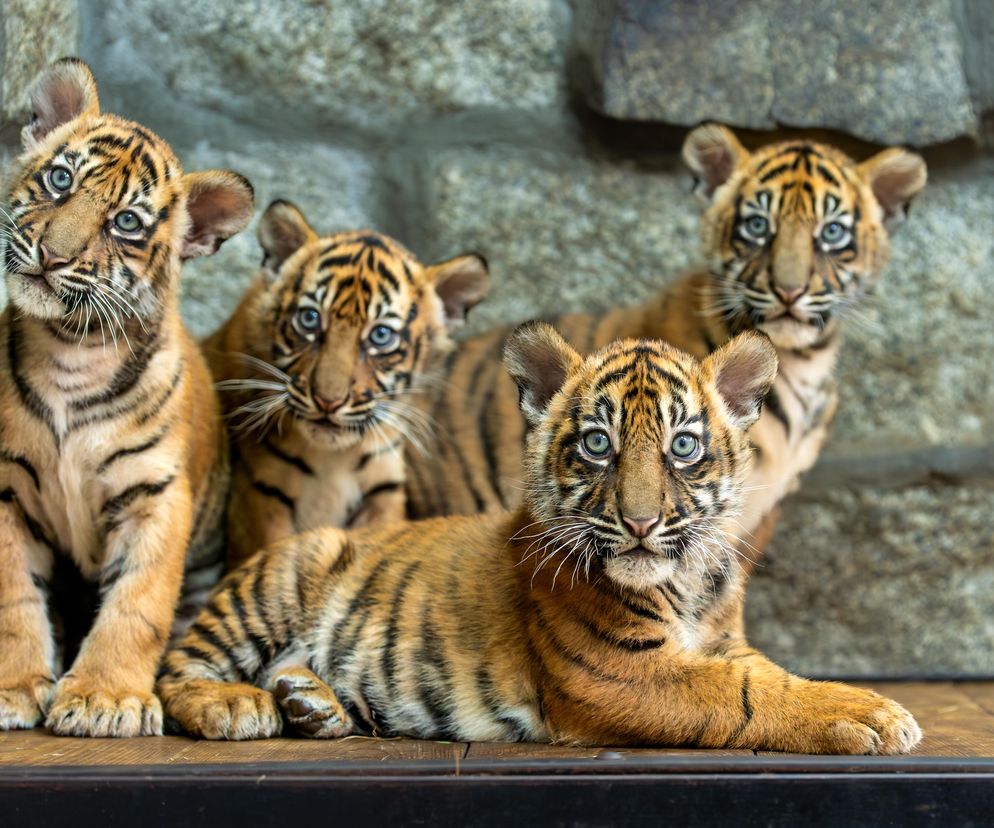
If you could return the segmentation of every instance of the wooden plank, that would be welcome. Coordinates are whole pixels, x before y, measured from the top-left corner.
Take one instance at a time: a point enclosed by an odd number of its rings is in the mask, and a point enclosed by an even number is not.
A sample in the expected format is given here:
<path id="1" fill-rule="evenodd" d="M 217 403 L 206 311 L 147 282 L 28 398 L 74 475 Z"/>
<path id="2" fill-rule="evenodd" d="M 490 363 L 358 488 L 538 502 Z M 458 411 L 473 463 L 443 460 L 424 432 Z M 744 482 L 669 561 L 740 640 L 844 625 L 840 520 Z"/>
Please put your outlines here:
<path id="1" fill-rule="evenodd" d="M 498 759 L 513 759 L 517 760 L 538 759 L 584 760 L 597 759 L 608 760 L 650 758 L 673 756 L 687 757 L 698 756 L 714 758 L 736 756 L 750 757 L 754 753 L 749 750 L 721 750 L 661 749 L 606 748 L 602 747 L 582 748 L 557 745 L 513 742 L 515 743 L 471 743 L 466 756 L 466 760 Z"/>
<path id="2" fill-rule="evenodd" d="M 955 686 L 967 695 L 983 709 L 994 717 L 994 682 L 957 682 Z"/>
<path id="3" fill-rule="evenodd" d="M 274 739 L 249 742 L 221 742 L 195 741 L 183 754 L 181 763 L 251 763 L 273 761 L 299 762 L 304 761 L 337 761 L 370 762 L 409 760 L 448 760 L 454 763 L 461 761 L 467 750 L 466 743 L 377 738 L 354 736 L 336 740 L 296 739 Z"/>
<path id="4" fill-rule="evenodd" d="M 129 739 L 84 739 L 56 737 L 41 730 L 0 733 L 0 766 L 117 765 L 253 763 L 271 761 L 358 761 L 415 760 L 434 759 L 460 761 L 466 752 L 467 744 L 410 740 L 351 737 L 339 740 L 278 739 L 238 742 L 199 741 L 177 736 L 152 737 Z"/>
<path id="5" fill-rule="evenodd" d="M 899 702 L 915 715 L 924 733 L 923 742 L 914 755 L 967 757 L 994 756 L 994 716 L 960 687 L 950 682 L 882 682 L 872 684 L 872 689 Z"/>

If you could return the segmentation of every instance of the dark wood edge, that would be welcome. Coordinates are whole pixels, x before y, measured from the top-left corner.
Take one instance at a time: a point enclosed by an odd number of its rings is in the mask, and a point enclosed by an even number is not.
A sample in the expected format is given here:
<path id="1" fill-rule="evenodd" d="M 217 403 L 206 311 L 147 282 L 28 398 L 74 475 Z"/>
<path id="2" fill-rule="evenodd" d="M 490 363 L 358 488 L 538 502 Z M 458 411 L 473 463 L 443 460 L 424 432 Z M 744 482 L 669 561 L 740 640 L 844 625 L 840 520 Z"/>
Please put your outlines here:
<path id="1" fill-rule="evenodd" d="M 434 759 L 367 761 L 332 760 L 324 761 L 170 765 L 46 766 L 0 766 L 0 787 L 25 784 L 126 782 L 154 780 L 156 784 L 188 784 L 197 780 L 220 784 L 256 779 L 294 783 L 365 778 L 391 779 L 460 778 L 485 779 L 591 777 L 602 779 L 643 776 L 664 777 L 687 775 L 736 777 L 764 775 L 807 777 L 841 775 L 854 776 L 973 777 L 994 777 L 994 757 L 851 757 L 821 756 L 747 757 L 699 757 L 666 756 L 599 759 L 484 759 L 474 760 Z"/>

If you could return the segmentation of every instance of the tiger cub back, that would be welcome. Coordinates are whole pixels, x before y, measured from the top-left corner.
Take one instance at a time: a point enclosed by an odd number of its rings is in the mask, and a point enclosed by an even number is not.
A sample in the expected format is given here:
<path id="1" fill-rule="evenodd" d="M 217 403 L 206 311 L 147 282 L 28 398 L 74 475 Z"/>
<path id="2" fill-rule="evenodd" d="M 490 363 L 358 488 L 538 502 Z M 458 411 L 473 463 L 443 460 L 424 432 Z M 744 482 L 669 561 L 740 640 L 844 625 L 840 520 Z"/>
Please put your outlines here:
<path id="1" fill-rule="evenodd" d="M 227 579 L 185 638 L 167 657 L 159 686 L 168 711 L 191 733 L 212 738 L 246 739 L 278 735 L 285 722 L 306 736 L 329 738 L 361 732 L 454 740 L 521 740 L 616 745 L 679 745 L 816 752 L 905 752 L 921 738 L 916 723 L 902 707 L 869 691 L 794 678 L 751 648 L 735 632 L 745 574 L 730 539 L 752 456 L 747 433 L 776 374 L 776 352 L 763 335 L 752 332 L 737 336 L 702 362 L 657 341 L 625 339 L 582 359 L 549 325 L 535 324 L 520 329 L 507 341 L 506 364 L 520 390 L 522 412 L 529 423 L 524 504 L 511 514 L 436 519 L 350 533 L 326 529 L 288 539 L 258 555 Z"/>
<path id="2" fill-rule="evenodd" d="M 485 262 L 477 255 L 464 255 L 436 265 L 424 265 L 393 239 L 367 230 L 319 236 L 296 206 L 275 200 L 260 219 L 258 234 L 265 255 L 262 270 L 229 320 L 204 343 L 232 430 L 233 478 L 228 517 L 230 562 L 237 563 L 263 546 L 288 535 L 321 526 L 361 526 L 405 517 L 405 441 L 416 451 L 427 452 L 428 421 L 409 401 L 425 391 L 430 364 L 453 347 L 447 332 L 462 323 L 468 310 L 487 294 L 488 276 Z"/>
<path id="3" fill-rule="evenodd" d="M 224 169 L 186 174 L 168 145 L 142 125 L 100 111 L 96 83 L 84 62 L 67 58 L 44 71 L 31 98 L 35 115 L 22 133 L 24 151 L 9 170 L 0 199 L 7 224 L 0 243 L 10 303 L 0 318 L 0 640 L 0 729 L 30 727 L 44 719 L 58 735 L 121 736 L 161 733 L 161 708 L 152 692 L 156 668 L 172 629 L 220 578 L 227 471 L 222 423 L 206 362 L 181 322 L 178 305 L 181 260 L 211 254 L 252 216 L 253 190 L 245 178 Z M 95 595 L 95 618 L 56 617 L 53 599 L 76 589 L 81 579 Z M 58 652 L 51 627 L 61 619 L 65 643 L 79 643 L 79 652 Z"/>
<path id="4" fill-rule="evenodd" d="M 889 254 L 889 232 L 901 222 L 908 203 L 925 184 L 925 166 L 920 157 L 901 149 L 888 149 L 859 164 L 831 146 L 798 140 L 777 143 L 749 152 L 727 128 L 708 124 L 689 133 L 682 153 L 708 203 L 700 224 L 707 268 L 687 275 L 641 305 L 616 308 L 601 314 L 575 314 L 557 318 L 554 323 L 583 354 L 621 337 L 656 337 L 702 358 L 739 332 L 752 329 L 766 333 L 777 348 L 781 370 L 752 436 L 757 458 L 741 523 L 745 551 L 755 553 L 749 536 L 817 458 L 837 403 L 832 379 L 844 317 L 876 283 Z M 437 442 L 430 462 L 413 465 L 409 488 L 410 512 L 415 517 L 494 511 L 515 506 L 521 499 L 525 424 L 517 412 L 516 389 L 499 364 L 500 349 L 509 329 L 501 329 L 464 341 L 447 363 L 445 381 L 418 402 L 437 424 Z"/>

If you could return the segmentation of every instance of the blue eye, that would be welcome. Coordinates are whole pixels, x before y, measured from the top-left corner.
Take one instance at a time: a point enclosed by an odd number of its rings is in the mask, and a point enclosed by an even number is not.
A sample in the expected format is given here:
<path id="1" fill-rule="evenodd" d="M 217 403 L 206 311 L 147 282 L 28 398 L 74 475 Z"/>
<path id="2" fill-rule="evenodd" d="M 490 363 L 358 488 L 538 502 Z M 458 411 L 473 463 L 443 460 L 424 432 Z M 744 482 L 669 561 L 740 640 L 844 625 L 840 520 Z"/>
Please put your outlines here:
<path id="1" fill-rule="evenodd" d="M 847 236 L 848 232 L 844 225 L 839 222 L 830 222 L 824 226 L 821 232 L 821 241 L 825 244 L 831 246 L 839 246 Z"/>
<path id="2" fill-rule="evenodd" d="M 676 435 L 671 444 L 671 452 L 677 459 L 686 460 L 694 456 L 698 452 L 700 445 L 698 438 L 694 435 L 688 432 L 681 432 Z"/>
<path id="3" fill-rule="evenodd" d="M 318 330 L 321 325 L 321 319 L 320 312 L 316 309 L 312 307 L 300 307 L 296 314 L 296 322 L 300 329 L 306 332 L 313 332 Z"/>
<path id="4" fill-rule="evenodd" d="M 368 337 L 369 343 L 376 348 L 382 349 L 391 345 L 397 337 L 397 333 L 391 328 L 385 325 L 377 325 L 371 331 Z"/>
<path id="5" fill-rule="evenodd" d="M 609 435 L 605 431 L 598 429 L 586 432 L 583 436 L 582 441 L 584 449 L 591 455 L 595 457 L 601 457 L 607 454 L 611 447 L 611 443 Z"/>
<path id="6" fill-rule="evenodd" d="M 115 226 L 121 231 L 129 233 L 134 233 L 144 228 L 141 220 L 135 212 L 131 210 L 124 210 L 117 214 L 114 219 Z"/>
<path id="7" fill-rule="evenodd" d="M 766 217 L 759 215 L 752 215 L 746 219 L 743 223 L 745 234 L 753 239 L 760 240 L 764 239 L 768 233 L 769 229 L 769 222 Z"/>
<path id="8" fill-rule="evenodd" d="M 54 190 L 61 193 L 69 190 L 73 181 L 73 177 L 70 170 L 62 166 L 52 167 L 49 173 L 49 182 Z"/>

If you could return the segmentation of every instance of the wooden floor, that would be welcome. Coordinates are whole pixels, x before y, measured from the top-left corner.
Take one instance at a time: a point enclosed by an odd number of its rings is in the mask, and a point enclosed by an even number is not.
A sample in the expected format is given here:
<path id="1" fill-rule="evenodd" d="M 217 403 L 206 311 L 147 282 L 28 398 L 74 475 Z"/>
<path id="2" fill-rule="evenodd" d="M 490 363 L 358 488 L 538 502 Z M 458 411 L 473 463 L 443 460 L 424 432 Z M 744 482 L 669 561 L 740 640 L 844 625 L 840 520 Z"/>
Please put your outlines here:
<path id="1" fill-rule="evenodd" d="M 566 762 L 625 760 L 634 767 L 647 760 L 656 768 L 662 759 L 694 759 L 710 765 L 732 757 L 753 757 L 752 751 L 732 751 L 574 748 L 520 743 L 457 743 L 353 737 L 332 741 L 277 739 L 237 743 L 199 741 L 176 736 L 115 740 L 58 738 L 40 730 L 0 733 L 0 774 L 9 767 L 140 765 L 176 766 L 239 763 L 265 763 L 352 762 L 361 764 L 429 761 L 436 770 L 441 762 L 454 768 L 493 761 L 510 765 L 519 760 L 556 760 Z M 864 684 L 902 703 L 917 717 L 926 737 L 912 758 L 956 757 L 962 759 L 994 758 L 994 682 L 937 682 Z"/>
<path id="2" fill-rule="evenodd" d="M 990 682 L 876 683 L 869 685 L 904 704 L 916 715 L 926 737 L 914 755 L 897 757 L 818 757 L 744 751 L 573 749 L 547 745 L 427 742 L 353 737 L 334 741 L 279 739 L 242 743 L 203 742 L 174 736 L 116 740 L 63 739 L 39 731 L 0 733 L 0 827 L 63 828 L 69 820 L 75 828 L 133 828 L 137 824 L 166 828 L 238 828 L 261 825 L 285 828 L 292 818 L 357 828 L 410 825 L 503 828 L 516 825 L 597 828 L 654 828 L 661 824 L 716 828 L 748 826 L 900 826 L 904 828 L 994 824 L 994 681 Z"/>

